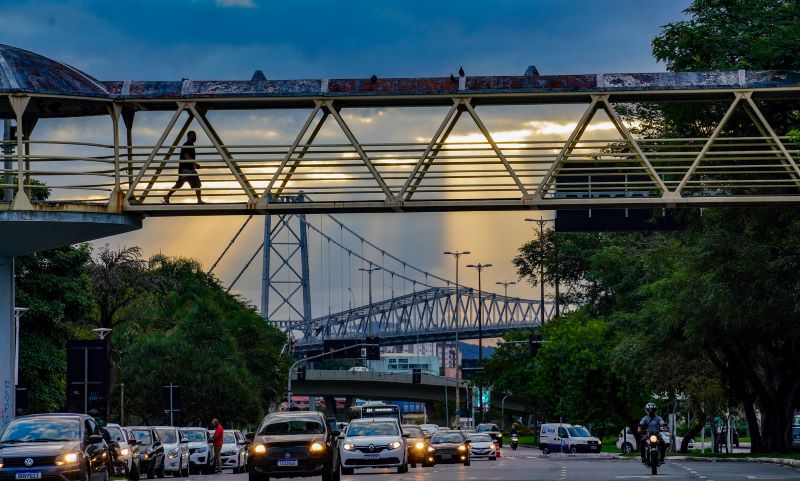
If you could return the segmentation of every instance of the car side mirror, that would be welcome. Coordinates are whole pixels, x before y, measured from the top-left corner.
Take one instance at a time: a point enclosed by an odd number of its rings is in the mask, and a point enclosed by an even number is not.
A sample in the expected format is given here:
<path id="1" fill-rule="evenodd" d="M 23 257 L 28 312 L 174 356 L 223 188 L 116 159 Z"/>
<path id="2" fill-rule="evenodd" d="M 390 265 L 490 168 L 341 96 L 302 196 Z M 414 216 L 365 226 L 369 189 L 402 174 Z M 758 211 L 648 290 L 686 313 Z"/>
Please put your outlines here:
<path id="1" fill-rule="evenodd" d="M 88 442 L 92 444 L 96 444 L 101 442 L 103 441 L 103 437 L 100 435 L 90 435 L 88 438 Z"/>
<path id="2" fill-rule="evenodd" d="M 255 437 L 255 433 L 251 432 L 252 433 L 247 433 L 245 436 L 246 439 L 250 441 L 253 441 Z"/>
<path id="3" fill-rule="evenodd" d="M 181 444 L 188 444 L 189 442 L 188 438 L 181 438 L 180 441 Z"/>
<path id="4" fill-rule="evenodd" d="M 133 438 L 132 438 L 128 440 L 128 444 L 131 446 L 134 446 L 138 444 L 137 440 Z"/>

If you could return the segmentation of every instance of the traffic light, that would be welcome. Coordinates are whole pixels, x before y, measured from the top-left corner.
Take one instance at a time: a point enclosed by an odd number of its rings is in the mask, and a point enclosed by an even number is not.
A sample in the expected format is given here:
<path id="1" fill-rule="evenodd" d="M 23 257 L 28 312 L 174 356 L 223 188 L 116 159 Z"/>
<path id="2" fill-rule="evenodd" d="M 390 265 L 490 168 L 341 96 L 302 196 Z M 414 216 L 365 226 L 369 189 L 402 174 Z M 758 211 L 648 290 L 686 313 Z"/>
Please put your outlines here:
<path id="1" fill-rule="evenodd" d="M 535 357 L 538 353 L 540 345 L 542 341 L 542 335 L 537 333 L 535 334 L 530 334 L 528 340 L 530 357 Z"/>
<path id="2" fill-rule="evenodd" d="M 305 381 L 306 377 L 306 368 L 302 366 L 301 366 L 297 368 L 297 381 Z"/>
<path id="3" fill-rule="evenodd" d="M 366 360 L 381 360 L 379 338 L 374 336 L 368 336 L 365 340 L 367 351 Z"/>
<path id="4" fill-rule="evenodd" d="M 413 368 L 415 369 L 412 369 L 412 383 L 415 384 L 421 384 L 421 369 L 417 368 Z"/>

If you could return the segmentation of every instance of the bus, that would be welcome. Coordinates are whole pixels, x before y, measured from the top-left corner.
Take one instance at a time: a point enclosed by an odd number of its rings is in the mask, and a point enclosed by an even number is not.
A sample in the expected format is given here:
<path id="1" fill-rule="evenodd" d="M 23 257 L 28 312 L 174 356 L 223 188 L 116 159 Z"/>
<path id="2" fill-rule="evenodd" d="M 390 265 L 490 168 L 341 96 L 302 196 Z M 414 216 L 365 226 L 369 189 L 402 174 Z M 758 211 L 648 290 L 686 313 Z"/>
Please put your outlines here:
<path id="1" fill-rule="evenodd" d="M 351 407 L 349 412 L 350 416 L 350 420 L 364 418 L 387 417 L 397 419 L 399 425 L 403 423 L 401 410 L 398 405 L 382 403 L 366 403 L 361 405 Z"/>

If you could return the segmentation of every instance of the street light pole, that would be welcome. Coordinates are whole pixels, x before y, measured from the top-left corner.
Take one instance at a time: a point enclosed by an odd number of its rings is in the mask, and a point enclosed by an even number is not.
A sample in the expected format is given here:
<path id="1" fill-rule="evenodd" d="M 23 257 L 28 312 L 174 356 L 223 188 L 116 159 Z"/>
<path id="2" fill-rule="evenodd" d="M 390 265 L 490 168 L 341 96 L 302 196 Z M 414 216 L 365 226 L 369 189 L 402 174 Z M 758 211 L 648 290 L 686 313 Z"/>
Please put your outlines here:
<path id="1" fill-rule="evenodd" d="M 325 352 L 298 360 L 291 365 L 288 370 L 287 381 L 287 408 L 291 409 L 292 405 L 292 371 L 299 365 L 308 361 L 324 357 L 325 356 L 336 353 L 361 347 L 374 345 L 373 344 L 361 343 L 350 346 Z"/>
<path id="2" fill-rule="evenodd" d="M 542 244 L 542 248 L 540 253 L 539 266 L 540 288 L 540 320 L 541 324 L 545 324 L 545 309 L 544 305 L 545 299 L 544 272 L 544 224 L 551 222 L 555 223 L 555 219 L 545 219 L 540 217 L 539 219 L 526 218 L 525 222 L 535 222 L 539 228 L 539 239 Z M 556 308 L 555 315 L 559 316 L 558 299 L 558 281 L 555 282 L 556 296 L 555 304 Z"/>
<path id="3" fill-rule="evenodd" d="M 460 328 L 459 319 L 460 293 L 459 295 L 459 265 L 461 256 L 470 254 L 470 251 L 463 251 L 456 250 L 452 251 L 446 251 L 442 254 L 454 256 L 456 266 L 455 285 L 456 291 L 454 309 L 456 330 L 455 335 L 455 353 L 456 375 L 456 379 L 460 381 L 461 377 L 461 367 L 459 341 Z M 460 390 L 456 388 L 456 416 L 460 417 Z M 448 418 L 448 425 L 450 421 Z"/>
<path id="4" fill-rule="evenodd" d="M 367 272 L 368 276 L 368 300 L 369 304 L 368 309 L 368 327 L 369 335 L 372 336 L 373 335 L 372 314 L 373 305 L 372 292 L 372 274 L 376 271 L 381 270 L 381 267 L 371 267 L 367 268 L 359 268 L 358 270 L 363 272 Z"/>
<path id="5" fill-rule="evenodd" d="M 498 281 L 494 284 L 501 285 L 504 287 L 504 307 L 503 311 L 507 316 L 508 306 L 508 286 L 511 285 L 516 285 L 516 281 Z"/>
<path id="6" fill-rule="evenodd" d="M 479 341 L 479 368 L 483 368 L 482 319 L 482 293 L 481 274 L 483 270 L 492 266 L 492 264 L 483 264 L 480 263 L 476 264 L 468 264 L 467 267 L 476 269 L 478 276 L 478 319 Z M 483 400 L 483 387 L 481 383 L 479 386 L 479 404 L 481 415 L 481 423 L 484 419 Z"/>

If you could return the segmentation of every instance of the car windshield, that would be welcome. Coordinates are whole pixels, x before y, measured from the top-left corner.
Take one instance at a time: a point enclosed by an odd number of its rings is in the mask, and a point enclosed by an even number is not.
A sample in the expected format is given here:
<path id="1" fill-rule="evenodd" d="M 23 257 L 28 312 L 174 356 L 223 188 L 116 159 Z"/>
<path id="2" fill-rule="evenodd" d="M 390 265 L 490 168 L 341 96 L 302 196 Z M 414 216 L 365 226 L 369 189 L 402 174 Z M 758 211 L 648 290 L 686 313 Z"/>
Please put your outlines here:
<path id="1" fill-rule="evenodd" d="M 486 434 L 475 434 L 470 436 L 470 440 L 477 443 L 490 442 L 494 441 L 490 438 L 492 437 Z"/>
<path id="2" fill-rule="evenodd" d="M 569 435 L 572 437 L 590 437 L 591 435 L 588 430 L 582 427 L 572 427 L 568 428 Z"/>
<path id="3" fill-rule="evenodd" d="M 424 435 L 421 429 L 417 427 L 413 426 L 408 426 L 410 427 L 404 427 L 402 428 L 403 432 L 409 434 L 409 437 L 414 438 L 420 438 L 424 436 Z"/>
<path id="4" fill-rule="evenodd" d="M 485 432 L 496 431 L 500 431 L 500 429 L 495 425 L 479 425 L 477 429 L 477 432 Z"/>
<path id="5" fill-rule="evenodd" d="M 431 443 L 460 443 L 464 441 L 463 437 L 460 433 L 454 432 L 456 433 L 438 433 L 434 435 L 431 439 Z"/>
<path id="6" fill-rule="evenodd" d="M 317 420 L 311 419 L 297 419 L 277 418 L 267 422 L 267 424 L 263 426 L 259 432 L 260 435 L 296 435 L 319 434 L 323 434 L 325 431 L 324 425 Z"/>
<path id="7" fill-rule="evenodd" d="M 235 433 L 229 432 L 223 434 L 223 444 L 235 444 L 236 442 L 234 434 Z"/>
<path id="8" fill-rule="evenodd" d="M 107 426 L 106 429 L 108 430 L 112 440 L 119 442 L 126 442 L 127 439 L 121 427 L 111 427 Z"/>
<path id="9" fill-rule="evenodd" d="M 202 442 L 207 441 L 207 433 L 204 429 L 202 430 L 184 430 L 183 435 L 191 442 Z"/>
<path id="10" fill-rule="evenodd" d="M 164 444 L 176 444 L 178 441 L 176 431 L 175 429 L 156 429 L 159 437 Z"/>
<path id="11" fill-rule="evenodd" d="M 398 433 L 397 424 L 390 422 L 371 422 L 369 423 L 354 423 L 349 426 L 347 436 L 351 437 L 366 436 L 384 436 L 397 435 Z"/>
<path id="12" fill-rule="evenodd" d="M 132 436 L 136 439 L 138 444 L 144 445 L 148 445 L 152 444 L 150 432 L 147 430 L 132 430 Z"/>
<path id="13" fill-rule="evenodd" d="M 78 440 L 80 437 L 80 422 L 78 418 L 37 417 L 35 418 L 22 418 L 11 421 L 3 432 L 0 441 L 4 443 L 25 442 L 68 441 Z"/>

